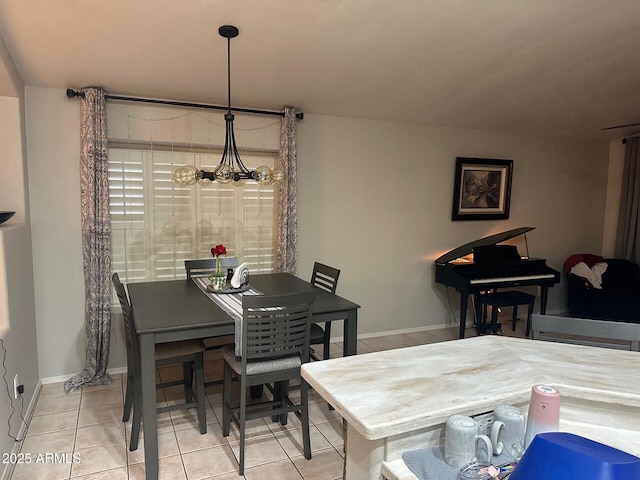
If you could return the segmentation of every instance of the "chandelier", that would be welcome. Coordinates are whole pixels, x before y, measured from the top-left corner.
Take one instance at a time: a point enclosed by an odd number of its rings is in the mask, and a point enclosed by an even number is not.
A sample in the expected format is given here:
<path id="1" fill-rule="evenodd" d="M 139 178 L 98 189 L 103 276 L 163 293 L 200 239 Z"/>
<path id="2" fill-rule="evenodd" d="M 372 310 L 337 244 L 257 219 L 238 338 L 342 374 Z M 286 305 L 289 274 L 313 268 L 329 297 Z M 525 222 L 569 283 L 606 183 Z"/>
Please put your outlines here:
<path id="1" fill-rule="evenodd" d="M 212 171 L 197 168 L 191 165 L 179 167 L 173 171 L 173 180 L 180 185 L 192 185 L 196 183 L 206 184 L 216 181 L 223 184 L 232 183 L 236 186 L 242 186 L 248 180 L 253 180 L 261 184 L 268 185 L 283 179 L 284 175 L 278 170 L 274 170 L 266 166 L 260 166 L 253 170 L 249 170 L 242 161 L 236 145 L 234 130 L 234 116 L 231 112 L 231 84 L 230 61 L 230 39 L 238 36 L 239 30 L 235 26 L 223 25 L 218 29 L 219 35 L 227 39 L 228 108 L 225 117 L 225 142 L 221 160 L 217 167 Z"/>

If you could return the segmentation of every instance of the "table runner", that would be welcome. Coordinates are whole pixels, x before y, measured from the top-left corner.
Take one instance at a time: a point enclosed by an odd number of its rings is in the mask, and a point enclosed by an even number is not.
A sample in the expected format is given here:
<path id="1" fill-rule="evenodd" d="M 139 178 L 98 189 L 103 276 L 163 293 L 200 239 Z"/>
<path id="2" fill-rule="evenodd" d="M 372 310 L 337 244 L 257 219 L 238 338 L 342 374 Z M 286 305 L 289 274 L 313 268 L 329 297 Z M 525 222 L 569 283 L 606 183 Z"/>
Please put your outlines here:
<path id="1" fill-rule="evenodd" d="M 263 293 L 252 287 L 245 291 L 238 293 L 214 293 L 207 290 L 209 283 L 208 277 L 192 277 L 192 279 L 199 288 L 213 301 L 222 309 L 234 319 L 235 355 L 241 357 L 242 349 L 242 321 L 243 317 L 242 300 L 242 295 L 260 295 Z"/>

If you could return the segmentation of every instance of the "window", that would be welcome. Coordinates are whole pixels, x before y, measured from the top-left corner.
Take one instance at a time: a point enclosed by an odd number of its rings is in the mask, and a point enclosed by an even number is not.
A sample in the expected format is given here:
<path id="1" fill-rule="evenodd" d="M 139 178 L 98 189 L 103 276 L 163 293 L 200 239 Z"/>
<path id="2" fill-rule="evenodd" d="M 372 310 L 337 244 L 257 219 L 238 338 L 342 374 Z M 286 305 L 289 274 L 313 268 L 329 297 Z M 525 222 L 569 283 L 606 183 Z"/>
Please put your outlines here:
<path id="1" fill-rule="evenodd" d="M 184 259 L 211 258 L 210 249 L 217 244 L 224 244 L 229 256 L 237 256 L 240 262 L 248 262 L 251 272 L 270 272 L 275 268 L 275 246 L 277 207 L 275 187 L 248 182 L 241 188 L 217 183 L 184 187 L 172 182 L 172 172 L 178 166 L 188 164 L 211 170 L 220 162 L 220 152 L 184 147 L 178 151 L 168 147 L 158 149 L 143 145 L 111 144 L 109 150 L 109 179 L 113 258 L 112 270 L 118 272 L 122 281 L 128 282 L 162 280 L 185 278 Z M 258 154 L 243 154 L 242 159 L 249 169 L 262 165 L 274 167 L 278 156 L 275 152 L 262 152 Z"/>

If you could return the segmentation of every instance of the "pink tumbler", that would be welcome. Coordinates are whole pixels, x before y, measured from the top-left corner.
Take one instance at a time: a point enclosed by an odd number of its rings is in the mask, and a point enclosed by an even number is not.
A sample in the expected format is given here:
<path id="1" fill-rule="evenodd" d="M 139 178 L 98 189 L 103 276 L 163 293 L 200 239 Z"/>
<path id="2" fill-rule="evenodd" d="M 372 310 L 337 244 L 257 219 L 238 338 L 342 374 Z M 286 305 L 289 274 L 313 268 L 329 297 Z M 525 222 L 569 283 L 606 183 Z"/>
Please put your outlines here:
<path id="1" fill-rule="evenodd" d="M 532 389 L 530 402 L 526 426 L 525 441 L 524 447 L 527 448 L 537 433 L 554 432 L 559 431 L 559 421 L 560 399 L 558 390 L 553 387 L 545 385 L 534 385 Z"/>

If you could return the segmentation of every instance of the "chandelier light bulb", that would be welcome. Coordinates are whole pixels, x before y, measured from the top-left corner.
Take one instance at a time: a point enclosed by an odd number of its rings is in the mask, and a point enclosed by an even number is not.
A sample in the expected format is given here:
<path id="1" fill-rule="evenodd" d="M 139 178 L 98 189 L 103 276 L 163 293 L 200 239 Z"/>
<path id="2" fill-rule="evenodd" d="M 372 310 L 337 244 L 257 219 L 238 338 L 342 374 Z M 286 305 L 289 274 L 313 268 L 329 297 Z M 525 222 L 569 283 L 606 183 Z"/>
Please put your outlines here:
<path id="1" fill-rule="evenodd" d="M 234 176 L 234 172 L 231 166 L 225 163 L 219 164 L 215 171 L 216 180 L 221 183 L 225 184 L 229 183 L 233 180 Z"/>
<path id="2" fill-rule="evenodd" d="M 268 167 L 263 165 L 256 168 L 252 175 L 253 179 L 259 183 L 259 184 L 268 185 L 273 183 L 274 179 L 273 173 L 272 169 Z"/>
<path id="3" fill-rule="evenodd" d="M 199 170 L 195 166 L 191 165 L 187 165 L 185 166 L 179 167 L 174 170 L 172 175 L 174 182 L 180 185 L 185 186 L 194 185 L 197 181 L 199 177 Z"/>

